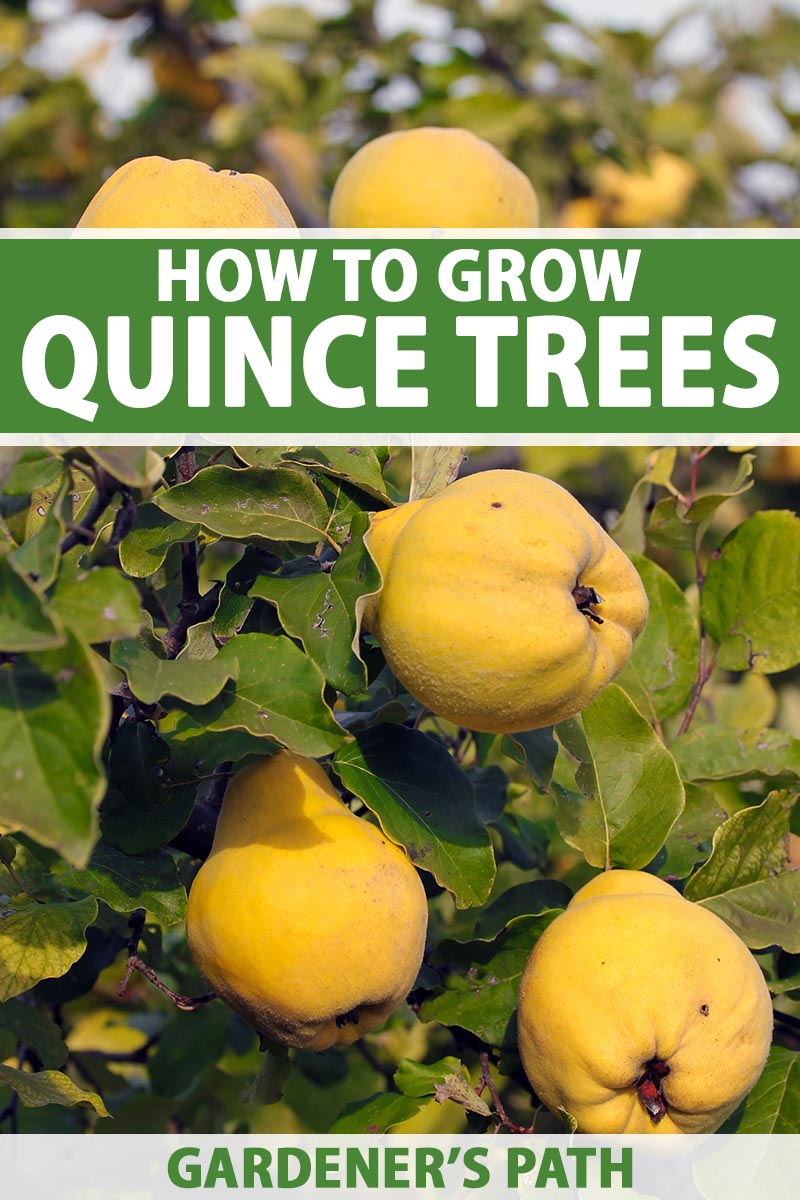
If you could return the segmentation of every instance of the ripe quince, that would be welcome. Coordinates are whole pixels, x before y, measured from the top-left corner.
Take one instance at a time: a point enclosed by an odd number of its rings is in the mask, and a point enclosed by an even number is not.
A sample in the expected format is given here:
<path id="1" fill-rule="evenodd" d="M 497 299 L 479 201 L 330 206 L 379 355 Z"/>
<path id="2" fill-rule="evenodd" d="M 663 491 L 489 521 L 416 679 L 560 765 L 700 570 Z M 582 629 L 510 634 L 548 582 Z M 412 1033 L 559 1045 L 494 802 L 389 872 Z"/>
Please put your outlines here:
<path id="1" fill-rule="evenodd" d="M 290 1046 L 316 1050 L 349 1043 L 382 1024 L 411 990 L 420 966 L 427 927 L 427 903 L 421 880 L 405 854 L 374 825 L 351 814 L 317 762 L 284 750 L 245 769 L 236 776 L 226 792 L 210 856 L 199 871 L 189 891 L 187 937 L 196 964 L 217 995 L 265 1036 Z"/>
<path id="2" fill-rule="evenodd" d="M 648 603 L 640 577 L 628 558 L 572 495 L 550 479 L 520 471 L 494 470 L 463 478 L 433 497 L 376 515 L 367 542 L 383 576 L 382 590 L 364 609 L 365 626 L 376 634 L 392 671 L 417 699 L 442 718 L 478 731 L 501 733 L 541 728 L 573 715 L 588 705 L 624 666 L 647 617 Z"/>
<path id="3" fill-rule="evenodd" d="M 684 213 L 691 195 L 699 180 L 699 173 L 693 164 L 680 156 L 655 147 L 648 156 L 647 170 L 630 171 L 610 159 L 604 160 L 595 173 L 594 192 L 602 214 L 601 223 L 623 228 L 669 225 Z"/>
<path id="4" fill-rule="evenodd" d="M 87 207 L 78 223 L 78 228 L 278 228 L 295 227 L 295 222 L 277 190 L 264 177 L 232 171 L 217 171 L 202 162 L 186 159 L 174 161 L 158 156 L 148 156 L 125 163 L 106 180 Z"/>
<path id="5" fill-rule="evenodd" d="M 423 127 L 386 134 L 365 144 L 344 167 L 335 185 L 330 206 L 330 224 L 339 228 L 406 228 L 535 227 L 538 223 L 538 201 L 531 181 L 493 146 L 464 128 Z"/>
<path id="6" fill-rule="evenodd" d="M 737 935 L 711 911 L 688 901 L 666 882 L 644 872 L 616 870 L 602 874 L 582 888 L 536 943 L 522 977 L 518 1013 L 518 1041 L 524 1069 L 538 1096 L 553 1112 L 567 1111 L 583 1133 L 708 1133 L 717 1130 L 759 1079 L 770 1047 L 773 1019 L 769 993 L 758 964 Z"/>

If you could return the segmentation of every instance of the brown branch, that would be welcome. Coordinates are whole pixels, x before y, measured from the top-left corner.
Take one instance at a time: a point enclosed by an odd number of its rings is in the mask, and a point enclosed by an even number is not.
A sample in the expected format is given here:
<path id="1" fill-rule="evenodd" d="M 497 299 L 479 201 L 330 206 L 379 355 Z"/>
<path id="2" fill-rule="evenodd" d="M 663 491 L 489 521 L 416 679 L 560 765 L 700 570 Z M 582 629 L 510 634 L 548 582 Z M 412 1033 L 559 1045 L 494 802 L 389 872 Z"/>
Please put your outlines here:
<path id="1" fill-rule="evenodd" d="M 34 895 L 21 879 L 16 871 L 9 862 L 4 861 L 2 864 L 5 868 L 13 881 L 20 891 L 39 904 L 46 903 Z"/>
<path id="2" fill-rule="evenodd" d="M 218 818 L 228 780 L 232 773 L 232 762 L 228 761 L 220 764 L 214 771 L 212 785 L 196 803 L 184 828 L 171 840 L 171 846 L 195 858 L 206 859 L 210 852 Z"/>
<path id="3" fill-rule="evenodd" d="M 199 589 L 197 541 L 193 540 L 181 544 L 182 554 L 181 574 L 182 578 L 182 594 L 178 606 L 178 616 L 166 632 L 162 640 L 169 658 L 175 658 L 186 643 L 189 628 L 210 618 L 216 609 L 222 586 L 221 582 L 215 583 L 209 591 L 201 595 Z M 178 483 L 185 483 L 193 478 L 197 470 L 195 450 L 191 447 L 184 447 L 176 457 Z"/>
<path id="4" fill-rule="evenodd" d="M 154 970 L 147 965 L 137 954 L 128 957 L 126 976 L 118 992 L 119 998 L 124 998 L 128 980 L 134 970 L 139 972 L 155 987 L 170 998 L 176 1007 L 183 1011 L 194 1011 L 216 998 L 216 994 L 212 992 L 193 997 L 176 992 L 163 982 Z"/>
<path id="5" fill-rule="evenodd" d="M 490 1059 L 488 1051 L 481 1051 L 480 1055 L 481 1069 L 481 1074 L 476 1091 L 479 1096 L 484 1087 L 488 1088 L 501 1128 L 508 1129 L 511 1133 L 528 1134 L 532 1132 L 535 1124 L 530 1126 L 521 1126 L 512 1121 L 508 1116 L 491 1073 Z"/>
<path id="6" fill-rule="evenodd" d="M 99 466 L 94 466 L 95 490 L 91 503 L 80 523 L 72 528 L 61 541 L 60 552 L 62 556 L 77 545 L 89 546 L 94 542 L 96 534 L 95 525 L 108 507 L 114 495 L 121 487 L 118 481 Z"/>
<path id="7" fill-rule="evenodd" d="M 138 947 L 144 925 L 145 909 L 136 909 L 128 920 L 131 931 L 128 946 L 128 953 L 125 972 L 117 993 L 120 998 L 124 998 L 131 978 L 135 970 L 139 972 L 155 987 L 170 998 L 176 1007 L 184 1011 L 193 1011 L 216 998 L 214 993 L 206 993 L 195 998 L 176 992 L 163 982 L 154 970 L 139 957 Z"/>

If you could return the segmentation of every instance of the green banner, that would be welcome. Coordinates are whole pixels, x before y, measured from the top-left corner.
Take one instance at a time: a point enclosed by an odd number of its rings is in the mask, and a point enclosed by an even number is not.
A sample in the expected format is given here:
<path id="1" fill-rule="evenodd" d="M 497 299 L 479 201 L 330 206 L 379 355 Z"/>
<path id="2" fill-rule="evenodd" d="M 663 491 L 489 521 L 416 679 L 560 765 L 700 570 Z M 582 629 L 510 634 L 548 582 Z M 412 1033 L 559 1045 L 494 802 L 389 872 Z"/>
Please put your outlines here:
<path id="1" fill-rule="evenodd" d="M 11 239 L 0 242 L 0 259 L 7 286 L 0 359 L 5 384 L 0 435 L 7 441 L 57 433 L 87 443 L 107 435 L 203 434 L 280 440 L 299 434 L 374 437 L 396 430 L 431 438 L 452 432 L 473 439 L 499 433 L 520 438 L 641 435 L 643 440 L 731 434 L 790 437 L 800 433 L 800 374 L 793 292 L 800 246 L 792 237 L 679 235 L 623 238 L 549 237 L 333 238 L 313 235 L 281 238 Z"/>

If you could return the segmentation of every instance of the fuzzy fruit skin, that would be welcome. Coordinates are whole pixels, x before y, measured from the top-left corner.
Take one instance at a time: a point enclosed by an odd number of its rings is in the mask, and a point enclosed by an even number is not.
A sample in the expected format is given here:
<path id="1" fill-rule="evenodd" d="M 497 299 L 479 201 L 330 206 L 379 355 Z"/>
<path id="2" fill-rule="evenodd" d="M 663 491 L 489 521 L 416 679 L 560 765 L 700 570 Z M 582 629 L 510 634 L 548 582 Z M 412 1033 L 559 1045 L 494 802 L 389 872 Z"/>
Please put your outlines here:
<path id="1" fill-rule="evenodd" d="M 442 718 L 478 731 L 501 734 L 549 726 L 584 709 L 624 666 L 647 617 L 647 599 L 640 578 L 630 561 L 573 496 L 553 481 L 521 471 L 496 470 L 465 477 L 426 501 L 410 516 L 398 508 L 382 517 L 379 552 L 384 581 L 369 627 L 376 633 L 392 671 L 417 699 Z M 578 609 L 572 593 L 577 584 L 593 587 L 605 600 L 595 609 L 604 622 L 598 625 Z M 393 543 L 389 534 L 395 521 L 399 527 Z"/>
<path id="2" fill-rule="evenodd" d="M 226 793 L 211 853 L 190 887 L 186 932 L 195 962 L 211 986 L 226 1003 L 268 1038 L 295 1047 L 316 1050 L 349 1043 L 382 1024 L 411 990 L 421 963 L 427 926 L 427 902 L 421 880 L 403 852 L 376 827 L 349 813 L 317 762 L 283 750 L 237 774 Z M 357 1014 L 358 1022 L 335 1023 L 346 1014 Z"/>
<path id="3" fill-rule="evenodd" d="M 534 227 L 538 225 L 538 200 L 529 178 L 490 144 L 465 129 L 424 127 L 382 135 L 364 145 L 344 167 L 334 188 L 330 208 L 330 225 L 340 228 L 497 228 Z"/>
<path id="4" fill-rule="evenodd" d="M 229 171 L 217 171 L 203 163 L 188 159 L 172 161 L 157 155 L 132 160 L 121 167 L 102 185 L 78 222 L 78 228 L 292 228 L 296 224 L 275 187 L 260 176 Z"/>
<path id="5" fill-rule="evenodd" d="M 577 893 L 566 910 L 550 925 L 535 946 L 521 979 L 518 1014 L 519 1048 L 526 1074 L 539 1097 L 552 1111 L 567 1110 L 583 1133 L 708 1133 L 717 1130 L 755 1084 L 765 1064 L 771 1041 L 773 1018 L 769 992 L 753 956 L 728 926 L 709 910 L 685 900 L 665 882 L 642 872 L 615 870 L 595 878 Z M 639 1096 L 635 1085 L 654 1058 L 670 1067 L 661 1084 L 667 1114 L 654 1125 Z"/>
<path id="6" fill-rule="evenodd" d="M 379 568 L 383 581 L 387 576 L 392 552 L 398 536 L 408 521 L 427 500 L 423 499 L 399 505 L 397 508 L 384 510 L 372 514 L 371 524 L 365 539 L 369 552 Z M 380 592 L 366 599 L 362 620 L 366 628 L 370 630 L 374 629 L 377 623 L 377 611 Z"/>

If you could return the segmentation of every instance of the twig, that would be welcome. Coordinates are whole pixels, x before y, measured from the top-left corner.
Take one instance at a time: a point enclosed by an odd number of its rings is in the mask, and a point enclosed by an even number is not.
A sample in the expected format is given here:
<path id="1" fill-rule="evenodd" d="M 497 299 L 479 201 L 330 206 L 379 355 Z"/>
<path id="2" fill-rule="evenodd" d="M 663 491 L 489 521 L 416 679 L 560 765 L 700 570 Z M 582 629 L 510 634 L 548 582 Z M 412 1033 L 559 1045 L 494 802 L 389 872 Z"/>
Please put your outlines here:
<path id="1" fill-rule="evenodd" d="M 507 1114 L 492 1076 L 489 1055 L 488 1051 L 481 1051 L 480 1055 L 481 1069 L 481 1074 L 476 1092 L 479 1096 L 485 1085 L 489 1090 L 501 1128 L 507 1128 L 510 1132 L 521 1134 L 527 1134 L 532 1132 L 535 1125 L 535 1118 L 532 1126 L 521 1126 L 512 1121 Z"/>
<path id="2" fill-rule="evenodd" d="M 39 904 L 45 903 L 34 895 L 21 879 L 16 871 L 10 863 L 4 861 L 2 864 L 6 869 L 11 878 L 20 891 Z"/>
<path id="3" fill-rule="evenodd" d="M 116 479 L 96 465 L 93 472 L 95 481 L 95 492 L 89 507 L 78 525 L 73 527 L 61 541 L 60 552 L 62 556 L 77 545 L 89 546 L 94 541 L 96 523 L 108 507 L 115 493 L 121 486 Z"/>
<path id="4" fill-rule="evenodd" d="M 182 576 L 182 594 L 178 606 L 179 614 L 167 631 L 162 640 L 169 658 L 175 658 L 186 643 L 188 632 L 191 627 L 208 619 L 216 609 L 222 586 L 221 582 L 215 583 L 209 591 L 201 595 L 199 589 L 197 541 L 193 540 L 181 544 L 182 554 L 181 572 Z M 186 483 L 193 478 L 197 470 L 195 450 L 191 447 L 184 447 L 176 457 L 178 483 Z"/>
<path id="5" fill-rule="evenodd" d="M 214 993 L 206 993 L 195 998 L 176 992 L 165 984 L 153 969 L 146 964 L 138 955 L 138 946 L 145 920 L 145 909 L 136 909 L 128 920 L 131 931 L 128 946 L 128 954 L 125 972 L 118 991 L 118 996 L 123 999 L 134 971 L 141 973 L 151 984 L 170 998 L 176 1007 L 184 1011 L 193 1011 L 216 998 Z"/>
<path id="6" fill-rule="evenodd" d="M 120 999 L 124 997 L 128 981 L 134 970 L 139 972 L 155 987 L 170 998 L 177 1008 L 183 1011 L 194 1011 L 216 998 L 216 994 L 212 992 L 193 997 L 176 992 L 165 984 L 153 969 L 148 966 L 138 955 L 131 955 L 128 959 L 126 970 L 126 976 L 118 992 Z"/>
<path id="7" fill-rule="evenodd" d="M 210 590 L 193 601 L 186 601 L 182 599 L 179 603 L 179 615 L 164 635 L 162 641 L 169 658 L 174 659 L 186 643 L 189 629 L 193 626 L 209 619 L 215 612 L 223 583 L 217 581 Z"/>

